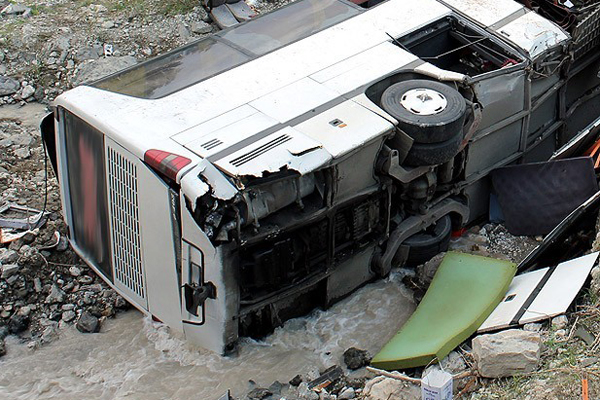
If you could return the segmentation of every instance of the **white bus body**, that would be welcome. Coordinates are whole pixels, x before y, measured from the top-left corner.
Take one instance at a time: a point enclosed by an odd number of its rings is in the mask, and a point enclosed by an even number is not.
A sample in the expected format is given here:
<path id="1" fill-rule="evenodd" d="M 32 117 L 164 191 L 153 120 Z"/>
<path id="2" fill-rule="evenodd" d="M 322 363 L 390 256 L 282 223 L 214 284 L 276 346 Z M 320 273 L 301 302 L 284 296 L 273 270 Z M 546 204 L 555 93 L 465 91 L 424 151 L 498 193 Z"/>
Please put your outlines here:
<path id="1" fill-rule="evenodd" d="M 73 248 L 105 281 L 139 309 L 158 318 L 196 344 L 222 354 L 232 350 L 239 336 L 262 336 L 286 320 L 329 305 L 369 281 L 388 274 L 392 266 L 418 261 L 446 247 L 451 225 L 455 230 L 488 213 L 489 171 L 510 163 L 544 160 L 594 118 L 594 90 L 598 85 L 598 51 L 583 51 L 562 28 L 513 0 L 390 0 L 366 9 L 344 0 L 303 0 L 89 85 L 80 86 L 60 95 L 54 103 L 55 112 L 42 123 L 42 132 L 59 177 L 64 214 Z"/>

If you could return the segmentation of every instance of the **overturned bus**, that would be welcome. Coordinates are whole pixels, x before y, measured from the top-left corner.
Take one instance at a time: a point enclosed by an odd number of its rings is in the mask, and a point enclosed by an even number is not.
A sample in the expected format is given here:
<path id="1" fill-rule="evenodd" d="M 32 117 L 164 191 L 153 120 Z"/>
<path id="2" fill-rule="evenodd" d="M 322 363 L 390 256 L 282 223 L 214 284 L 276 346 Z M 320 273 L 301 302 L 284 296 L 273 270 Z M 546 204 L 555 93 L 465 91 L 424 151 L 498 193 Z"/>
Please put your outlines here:
<path id="1" fill-rule="evenodd" d="M 136 307 L 162 321 L 194 343 L 222 354 L 233 349 L 239 336 L 261 337 L 289 319 L 331 304 L 367 282 L 387 275 L 394 266 L 419 263 L 447 248 L 451 232 L 487 214 L 490 189 L 488 172 L 507 164 L 545 160 L 596 116 L 599 87 L 598 8 L 591 2 L 576 2 L 566 19 L 552 9 L 553 4 L 504 0 L 390 0 L 386 1 L 300 0 L 276 11 L 195 42 L 91 84 L 80 86 L 57 97 L 53 112 L 42 121 L 42 134 L 60 182 L 63 209 L 73 249 L 110 285 Z"/>

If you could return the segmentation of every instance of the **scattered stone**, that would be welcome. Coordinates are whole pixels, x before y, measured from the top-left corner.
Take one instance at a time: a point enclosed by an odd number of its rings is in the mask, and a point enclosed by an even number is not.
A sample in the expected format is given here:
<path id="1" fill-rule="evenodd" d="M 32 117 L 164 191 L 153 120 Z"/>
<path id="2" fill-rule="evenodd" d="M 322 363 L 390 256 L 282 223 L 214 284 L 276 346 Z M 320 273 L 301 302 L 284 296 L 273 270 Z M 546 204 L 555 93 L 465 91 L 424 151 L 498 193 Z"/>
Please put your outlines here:
<path id="1" fill-rule="evenodd" d="M 35 89 L 34 87 L 30 85 L 27 85 L 22 89 L 21 94 L 21 98 L 24 99 L 28 99 L 34 95 L 35 93 Z"/>
<path id="2" fill-rule="evenodd" d="M 4 265 L 9 264 L 11 264 L 17 262 L 18 258 L 18 254 L 15 250 L 7 249 L 0 249 L 0 250 L 4 250 L 0 255 L 0 264 Z"/>
<path id="3" fill-rule="evenodd" d="M 44 329 L 42 333 L 41 338 L 42 343 L 50 343 L 56 340 L 59 336 L 56 322 L 52 321 L 52 323 L 48 324 Z"/>
<path id="4" fill-rule="evenodd" d="M 562 339 L 566 337 L 567 335 L 567 331 L 564 329 L 560 329 L 556 331 L 555 330 L 554 334 L 557 338 Z"/>
<path id="5" fill-rule="evenodd" d="M 266 398 L 272 395 L 273 394 L 269 389 L 263 388 L 255 388 L 247 394 L 247 398 L 251 400 L 261 400 Z"/>
<path id="6" fill-rule="evenodd" d="M 531 332 L 540 332 L 543 326 L 541 323 L 529 323 L 524 325 L 523 330 Z"/>
<path id="7" fill-rule="evenodd" d="M 13 151 L 13 154 L 17 157 L 22 159 L 26 159 L 30 157 L 31 155 L 29 148 L 23 147 L 25 148 L 20 148 Z"/>
<path id="8" fill-rule="evenodd" d="M 21 315 L 17 314 L 13 314 L 13 316 L 9 319 L 8 324 L 8 329 L 11 334 L 18 334 L 24 331 L 29 327 L 30 321 L 29 316 L 25 315 Z"/>
<path id="9" fill-rule="evenodd" d="M 74 312 L 75 311 L 69 310 L 62 313 L 62 318 L 61 316 L 62 321 L 69 322 L 73 321 L 76 317 L 76 313 Z"/>
<path id="10" fill-rule="evenodd" d="M 592 346 L 595 342 L 595 337 L 588 330 L 581 326 L 578 326 L 574 333 L 575 337 L 577 337 L 584 341 L 588 346 Z"/>
<path id="11" fill-rule="evenodd" d="M 56 303 L 61 303 L 63 302 L 65 297 L 65 293 L 55 284 L 53 284 L 50 291 L 49 295 L 45 298 L 45 303 L 51 304 Z"/>
<path id="12" fill-rule="evenodd" d="M 124 56 L 120 57 L 110 57 L 93 60 L 86 60 L 80 65 L 78 74 L 73 81 L 73 85 L 77 85 L 86 82 L 94 81 L 111 74 L 136 64 L 137 62 L 135 58 L 131 56 Z"/>
<path id="13" fill-rule="evenodd" d="M 366 350 L 362 350 L 357 348 L 351 347 L 344 352 L 343 356 L 344 358 L 344 362 L 349 369 L 354 370 L 361 368 L 370 364 L 371 358 Z"/>
<path id="14" fill-rule="evenodd" d="M 344 388 L 339 394 L 337 398 L 340 400 L 347 400 L 354 399 L 356 394 L 355 391 L 355 389 L 351 387 L 346 387 L 348 388 Z"/>
<path id="15" fill-rule="evenodd" d="M 3 279 L 7 279 L 12 276 L 16 274 L 17 274 L 21 267 L 17 264 L 12 264 L 4 265 L 3 263 L 2 267 L 2 271 L 1 278 Z"/>
<path id="16" fill-rule="evenodd" d="M 583 359 L 579 362 L 579 366 L 583 368 L 586 368 L 597 363 L 599 360 L 599 358 L 597 357 L 588 357 Z"/>
<path id="17" fill-rule="evenodd" d="M 203 21 L 194 21 L 196 22 L 192 22 L 190 29 L 192 33 L 199 34 L 207 34 L 211 33 L 213 29 L 211 25 Z"/>
<path id="18" fill-rule="evenodd" d="M 559 315 L 559 316 L 553 318 L 552 321 L 552 327 L 557 330 L 566 328 L 568 324 L 568 320 L 567 316 L 563 315 Z"/>
<path id="19" fill-rule="evenodd" d="M 289 381 L 289 384 L 292 386 L 297 387 L 301 384 L 303 380 L 301 376 L 299 375 L 297 375 Z"/>
<path id="20" fill-rule="evenodd" d="M 274 381 L 269 387 L 268 389 L 271 393 L 276 395 L 281 394 L 282 388 L 283 390 L 283 385 L 282 383 L 278 381 Z"/>
<path id="21" fill-rule="evenodd" d="M 75 266 L 71 266 L 69 269 L 70 276 L 77 277 L 81 275 L 81 269 Z"/>
<path id="22" fill-rule="evenodd" d="M 20 15 L 29 16 L 31 13 L 31 9 L 21 4 L 13 3 L 12 3 L 7 6 L 1 11 L 0 10 L 0 14 L 7 15 L 14 15 L 12 16 Z"/>
<path id="23" fill-rule="evenodd" d="M 110 20 L 102 23 L 102 28 L 105 29 L 111 29 L 115 27 L 115 22 Z"/>
<path id="24" fill-rule="evenodd" d="M 11 95 L 15 93 L 20 89 L 20 85 L 18 81 L 12 78 L 3 76 L 0 76 L 0 96 L 4 96 Z"/>
<path id="25" fill-rule="evenodd" d="M 97 317 L 86 311 L 84 311 L 79 318 L 76 324 L 76 328 L 83 333 L 95 333 L 99 332 L 100 328 L 100 323 Z"/>
<path id="26" fill-rule="evenodd" d="M 538 365 L 540 357 L 541 338 L 538 333 L 525 331 L 516 329 L 512 329 L 493 334 L 482 335 L 473 339 L 473 352 L 479 372 L 482 377 L 495 378 L 512 376 L 516 374 L 529 373 L 535 371 Z"/>
<path id="27" fill-rule="evenodd" d="M 420 388 L 416 385 L 403 381 L 391 378 L 383 377 L 376 377 L 367 382 L 362 393 L 362 397 L 366 400 L 415 400 L 421 398 Z"/>
<path id="28" fill-rule="evenodd" d="M 319 400 L 319 395 L 308 387 L 308 383 L 304 382 L 302 382 L 298 387 L 298 394 L 300 398 L 310 400 Z"/>

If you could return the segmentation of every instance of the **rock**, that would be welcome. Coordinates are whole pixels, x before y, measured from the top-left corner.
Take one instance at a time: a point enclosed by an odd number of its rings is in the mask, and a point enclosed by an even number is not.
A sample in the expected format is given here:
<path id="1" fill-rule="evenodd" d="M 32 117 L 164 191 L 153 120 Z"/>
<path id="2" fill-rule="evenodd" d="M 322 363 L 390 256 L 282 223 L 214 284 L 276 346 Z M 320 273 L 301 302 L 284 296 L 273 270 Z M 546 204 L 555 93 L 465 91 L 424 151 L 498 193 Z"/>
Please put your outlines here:
<path id="1" fill-rule="evenodd" d="M 77 50 L 74 56 L 74 60 L 77 62 L 82 62 L 86 60 L 95 60 L 99 58 L 99 57 L 103 55 L 103 48 L 101 45 L 97 45 L 93 47 L 87 47 L 81 48 Z M 73 64 L 71 68 L 74 66 Z M 67 67 L 68 69 L 68 64 Z"/>
<path id="2" fill-rule="evenodd" d="M 63 302 L 65 297 L 65 293 L 55 284 L 53 284 L 50 291 L 49 295 L 45 298 L 45 303 L 50 304 L 57 303 L 61 303 Z"/>
<path id="3" fill-rule="evenodd" d="M 12 3 L 7 6 L 1 11 L 0 10 L 0 14 L 7 15 L 27 15 L 27 16 L 31 14 L 31 9 L 21 4 L 13 3 Z"/>
<path id="4" fill-rule="evenodd" d="M 301 376 L 299 375 L 297 375 L 289 381 L 289 383 L 290 385 L 295 387 L 299 386 L 302 382 L 303 380 Z M 116 303 L 115 301 L 115 305 L 116 307 Z"/>
<path id="5" fill-rule="evenodd" d="M 370 364 L 371 358 L 366 350 L 356 349 L 358 348 L 351 347 L 345 351 L 343 355 L 344 359 L 344 362 L 349 369 L 354 370 L 361 368 Z"/>
<path id="6" fill-rule="evenodd" d="M 23 316 L 27 316 L 30 314 L 31 310 L 32 309 L 28 306 L 23 306 L 19 309 L 18 314 L 19 315 Z"/>
<path id="7" fill-rule="evenodd" d="M 44 329 L 42 333 L 41 340 L 44 343 L 50 343 L 54 341 L 58 338 L 58 330 L 57 325 L 59 325 L 55 322 L 50 323 L 52 324 L 47 325 Z"/>
<path id="8" fill-rule="evenodd" d="M 3 279 L 7 279 L 12 276 L 16 274 L 17 274 L 21 267 L 17 264 L 12 264 L 4 265 L 3 263 L 2 267 L 2 271 L 1 278 Z"/>
<path id="9" fill-rule="evenodd" d="M 255 388 L 247 394 L 247 398 L 251 400 L 261 400 L 266 398 L 272 395 L 273 394 L 269 389 L 263 388 Z"/>
<path id="10" fill-rule="evenodd" d="M 564 315 L 560 315 L 558 316 L 553 318 L 552 321 L 552 327 L 557 330 L 566 328 L 568 324 L 568 318 Z"/>
<path id="11" fill-rule="evenodd" d="M 23 147 L 25 148 L 20 148 L 13 151 L 13 154 L 17 157 L 22 159 L 26 159 L 30 157 L 31 155 L 29 148 Z"/>
<path id="12" fill-rule="evenodd" d="M 70 322 L 74 320 L 76 318 L 76 314 L 74 311 L 70 310 L 63 312 L 62 315 L 61 319 L 66 322 Z"/>
<path id="13" fill-rule="evenodd" d="M 424 287 L 428 287 L 441 263 L 445 253 L 440 253 L 432 258 L 432 259 L 421 265 L 416 268 L 416 276 L 419 283 Z"/>
<path id="14" fill-rule="evenodd" d="M 590 286 L 591 292 L 598 296 L 599 294 L 600 296 L 600 267 L 598 266 L 597 266 L 592 269 L 591 274 L 592 278 Z M 600 232 L 599 232 L 595 242 L 594 243 L 593 248 L 599 248 L 600 250 Z M 591 250 L 594 251 L 598 251 L 596 250 Z"/>
<path id="15" fill-rule="evenodd" d="M 340 392 L 338 396 L 338 400 L 347 400 L 354 399 L 354 398 L 356 394 L 354 388 L 350 387 L 347 387 Z"/>
<path id="16" fill-rule="evenodd" d="M 102 28 L 107 29 L 111 29 L 115 27 L 115 22 L 110 20 L 102 23 Z"/>
<path id="17" fill-rule="evenodd" d="M 30 85 L 27 85 L 22 89 L 21 94 L 21 98 L 23 99 L 27 99 L 31 97 L 35 94 L 35 89 L 34 87 Z"/>
<path id="18" fill-rule="evenodd" d="M 319 395 L 308 387 L 308 383 L 304 382 L 298 386 L 298 393 L 299 397 L 303 399 L 314 400 L 319 400 Z"/>
<path id="19" fill-rule="evenodd" d="M 529 373 L 535 371 L 538 365 L 540 357 L 541 338 L 538 333 L 525 331 L 516 329 L 511 329 L 494 334 L 482 335 L 473 339 L 473 352 L 479 372 L 482 377 L 495 378 L 512 376 L 516 374 Z"/>
<path id="20" fill-rule="evenodd" d="M 205 22 L 201 21 L 196 21 L 191 23 L 190 29 L 192 33 L 199 34 L 207 34 L 212 32 L 212 26 L 209 24 Z"/>
<path id="21" fill-rule="evenodd" d="M 15 250 L 5 249 L 0 249 L 0 250 L 4 250 L 0 255 L 0 264 L 4 265 L 9 264 L 11 264 L 17 262 L 18 258 L 18 254 Z"/>
<path id="22" fill-rule="evenodd" d="M 136 64 L 137 62 L 135 58 L 131 56 L 123 56 L 121 57 L 110 57 L 93 60 L 88 60 L 82 63 L 79 68 L 79 72 L 72 82 L 76 85 L 86 82 L 94 81 L 111 74 Z"/>
<path id="23" fill-rule="evenodd" d="M 558 330 L 554 332 L 554 334 L 557 338 L 561 339 L 566 337 L 567 335 L 567 331 L 564 329 L 558 329 Z"/>
<path id="24" fill-rule="evenodd" d="M 0 357 L 4 356 L 6 353 L 6 349 L 4 339 L 2 339 L 4 338 L 0 339 Z"/>
<path id="25" fill-rule="evenodd" d="M 8 329 L 11 334 L 16 334 L 20 333 L 24 331 L 29 327 L 30 321 L 29 316 L 25 315 L 21 315 L 17 314 L 13 314 L 13 316 L 9 319 L 8 324 Z"/>
<path id="26" fill-rule="evenodd" d="M 274 381 L 269 387 L 268 389 L 272 394 L 276 395 L 281 394 L 282 388 L 283 390 L 283 385 L 282 383 L 278 381 Z"/>
<path id="27" fill-rule="evenodd" d="M 581 360 L 580 359 L 579 366 L 582 368 L 586 368 L 597 363 L 599 361 L 598 357 L 588 357 Z"/>
<path id="28" fill-rule="evenodd" d="M 81 271 L 78 267 L 74 266 L 72 266 L 69 268 L 69 272 L 71 276 L 76 277 L 80 276 L 81 275 Z"/>
<path id="29" fill-rule="evenodd" d="M 33 282 L 34 284 L 34 289 L 36 293 L 40 293 L 41 292 L 43 288 L 41 283 L 41 279 L 39 277 L 35 277 Z"/>
<path id="30" fill-rule="evenodd" d="M 178 34 L 181 39 L 186 40 L 190 37 L 190 33 L 188 28 L 184 23 L 180 23 L 178 26 Z"/>
<path id="31" fill-rule="evenodd" d="M 523 330 L 531 332 L 540 332 L 542 328 L 542 324 L 540 323 L 529 323 L 524 325 Z"/>
<path id="32" fill-rule="evenodd" d="M 421 399 L 420 389 L 417 385 L 391 378 L 383 377 L 376 377 L 367 382 L 361 396 L 366 400 L 387 400 L 391 399 L 398 400 L 414 400 Z"/>
<path id="33" fill-rule="evenodd" d="M 6 96 L 11 95 L 15 93 L 20 89 L 20 85 L 18 81 L 12 78 L 7 77 L 3 76 L 0 76 L 0 96 Z"/>
<path id="34" fill-rule="evenodd" d="M 86 311 L 84 311 L 79 318 L 76 324 L 76 328 L 83 333 L 95 333 L 99 332 L 100 328 L 100 324 L 98 318 Z"/>

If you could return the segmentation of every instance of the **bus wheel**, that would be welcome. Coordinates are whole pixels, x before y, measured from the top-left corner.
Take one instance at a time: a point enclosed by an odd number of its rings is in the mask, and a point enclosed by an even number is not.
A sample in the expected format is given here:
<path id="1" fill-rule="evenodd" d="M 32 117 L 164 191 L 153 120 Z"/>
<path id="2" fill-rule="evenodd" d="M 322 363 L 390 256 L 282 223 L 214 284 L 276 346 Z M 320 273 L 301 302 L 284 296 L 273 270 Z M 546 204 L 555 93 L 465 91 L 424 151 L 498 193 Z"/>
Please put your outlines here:
<path id="1" fill-rule="evenodd" d="M 467 108 L 465 100 L 458 91 L 440 82 L 418 79 L 399 82 L 392 85 L 383 92 L 381 99 L 381 107 L 398 121 L 398 128 L 413 138 L 416 142 L 425 144 L 445 142 L 462 133 Z"/>

